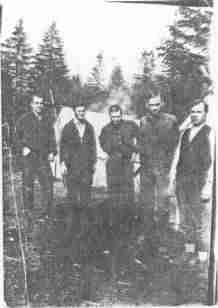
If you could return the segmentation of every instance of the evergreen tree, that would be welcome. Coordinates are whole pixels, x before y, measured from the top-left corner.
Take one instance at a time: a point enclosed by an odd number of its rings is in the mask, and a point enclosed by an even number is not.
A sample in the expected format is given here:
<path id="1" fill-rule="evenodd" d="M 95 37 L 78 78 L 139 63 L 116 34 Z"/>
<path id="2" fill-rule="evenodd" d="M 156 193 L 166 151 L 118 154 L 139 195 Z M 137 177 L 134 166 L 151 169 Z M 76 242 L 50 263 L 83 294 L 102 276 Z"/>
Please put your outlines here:
<path id="1" fill-rule="evenodd" d="M 14 31 L 12 33 L 11 37 L 6 40 L 2 45 L 2 67 L 3 71 L 7 71 L 9 76 L 11 77 L 13 81 L 16 86 L 16 91 L 20 93 L 25 93 L 29 91 L 29 82 L 30 70 L 32 62 L 32 49 L 27 42 L 26 33 L 24 32 L 23 21 L 24 20 L 20 19 L 15 27 Z"/>
<path id="2" fill-rule="evenodd" d="M 100 53 L 96 56 L 96 60 L 97 62 L 95 66 L 94 66 L 88 79 L 88 85 L 91 87 L 93 87 L 99 90 L 103 90 L 104 88 L 104 68 L 103 59 L 103 55 L 104 54 Z"/>
<path id="3" fill-rule="evenodd" d="M 32 68 L 32 49 L 28 43 L 25 31 L 24 30 L 23 21 L 21 18 L 16 25 L 14 30 L 9 38 L 5 40 L 2 44 L 2 91 L 3 121 L 9 122 L 12 131 L 16 120 L 27 108 L 27 102 L 29 98 L 31 90 L 29 85 L 31 66 Z"/>
<path id="4" fill-rule="evenodd" d="M 69 104 L 72 106 L 75 106 L 83 97 L 83 85 L 81 79 L 79 75 L 73 75 L 70 81 L 71 89 Z"/>
<path id="5" fill-rule="evenodd" d="M 124 87 L 125 83 L 124 77 L 123 76 L 122 69 L 120 65 L 116 65 L 113 69 L 111 75 L 109 85 L 110 90 L 118 90 Z"/>
<path id="6" fill-rule="evenodd" d="M 141 66 L 142 68 L 140 73 L 135 76 L 137 80 L 138 80 L 143 83 L 145 83 L 153 78 L 155 66 L 155 60 L 153 51 L 148 51 L 144 50 L 141 56 L 140 63 L 141 61 Z"/>
<path id="7" fill-rule="evenodd" d="M 207 11 L 202 11 L 198 9 L 193 9 L 186 7 L 181 7 L 179 10 L 179 17 L 173 25 L 169 27 L 170 37 L 164 41 L 161 47 L 159 47 L 159 55 L 162 59 L 165 68 L 163 72 L 166 75 L 165 80 L 168 84 L 170 88 L 173 110 L 173 111 L 179 118 L 183 119 L 185 116 L 190 104 L 193 100 L 193 99 L 201 97 L 202 93 L 201 88 L 202 88 L 203 76 L 201 68 L 203 65 L 208 71 L 208 43 L 210 35 L 211 12 Z"/>
<path id="8" fill-rule="evenodd" d="M 63 48 L 63 44 L 56 26 L 56 22 L 53 22 L 44 36 L 40 45 L 34 61 L 34 69 L 32 72 L 32 85 L 33 91 L 40 94 L 49 101 L 51 101 L 50 94 L 52 90 L 56 105 L 65 104 L 67 95 L 70 90 L 70 84 L 68 74 L 68 69 L 65 63 L 64 53 Z"/>
<path id="9" fill-rule="evenodd" d="M 104 64 L 103 55 L 104 54 L 100 53 L 96 56 L 96 65 L 93 67 L 89 77 L 88 77 L 87 81 L 84 86 L 83 90 L 84 92 L 84 96 L 87 102 L 87 104 L 90 104 L 104 101 L 108 95 L 108 92 L 105 86 L 104 73 Z"/>
<path id="10" fill-rule="evenodd" d="M 155 61 L 154 54 L 152 51 L 148 51 L 144 50 L 142 54 L 140 60 L 140 69 L 138 73 L 134 75 L 134 82 L 132 86 L 132 92 L 131 96 L 133 104 L 133 109 L 134 107 L 136 112 L 140 117 L 145 111 L 145 101 L 150 97 L 150 93 L 153 91 L 154 85 L 155 75 L 154 77 Z"/>

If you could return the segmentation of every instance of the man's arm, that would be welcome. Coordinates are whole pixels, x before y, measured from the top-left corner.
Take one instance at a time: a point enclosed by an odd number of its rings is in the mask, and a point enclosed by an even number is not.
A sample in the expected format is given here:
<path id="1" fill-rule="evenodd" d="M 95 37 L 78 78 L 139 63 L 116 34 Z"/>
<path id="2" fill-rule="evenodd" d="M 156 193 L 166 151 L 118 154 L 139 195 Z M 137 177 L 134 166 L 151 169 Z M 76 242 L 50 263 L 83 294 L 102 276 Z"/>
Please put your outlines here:
<path id="1" fill-rule="evenodd" d="M 179 160 L 180 155 L 181 141 L 181 136 L 180 138 L 177 145 L 175 150 L 173 156 L 171 163 L 169 174 L 168 176 L 169 180 L 169 192 L 170 194 L 175 193 L 176 180 L 177 172 L 177 167 Z"/>
<path id="2" fill-rule="evenodd" d="M 139 128 L 137 124 L 133 122 L 130 122 L 130 124 L 129 129 L 131 130 L 130 133 L 131 137 L 127 136 L 123 136 L 125 137 L 121 138 L 121 142 L 118 147 L 120 152 L 124 155 L 131 155 L 138 152 L 137 149 L 137 141 L 139 130 Z"/>
<path id="3" fill-rule="evenodd" d="M 105 152 L 109 155 L 111 155 L 111 154 L 113 150 L 112 141 L 111 143 L 110 137 L 107 132 L 107 131 L 106 127 L 104 127 L 101 132 L 99 139 L 100 145 L 104 152 Z"/>
<path id="4" fill-rule="evenodd" d="M 145 153 L 145 148 L 144 143 L 145 139 L 140 128 L 142 125 L 142 121 L 140 121 L 140 127 L 135 123 L 134 122 L 133 131 L 133 136 L 134 136 L 133 140 L 130 140 L 126 138 L 123 138 L 122 143 L 120 148 L 124 150 L 121 151 L 125 152 L 126 150 L 128 151 L 132 151 L 130 152 L 139 154 L 137 153 L 144 155 Z"/>
<path id="5" fill-rule="evenodd" d="M 176 117 L 175 117 L 173 122 L 172 133 L 171 139 L 172 145 L 172 152 L 174 153 L 179 141 L 179 138 L 180 134 L 178 122 Z"/>
<path id="6" fill-rule="evenodd" d="M 176 185 L 177 167 L 179 162 L 181 147 L 181 143 L 184 132 L 184 130 L 181 134 L 178 126 L 178 132 L 176 129 L 177 138 L 175 138 L 175 140 L 176 144 L 175 144 L 173 153 L 172 154 L 172 158 L 168 176 L 169 182 L 169 194 L 174 194 L 176 189 Z"/>
<path id="7" fill-rule="evenodd" d="M 214 158 L 215 150 L 215 132 L 212 128 L 208 137 L 208 147 L 207 153 L 203 150 L 202 156 L 203 155 L 207 156 L 205 163 L 205 165 L 204 184 L 201 193 L 201 197 L 202 201 L 206 201 L 210 199 L 211 199 L 212 194 L 213 176 L 213 167 L 215 156 Z"/>
<path id="8" fill-rule="evenodd" d="M 147 130 L 146 128 L 147 120 L 145 116 L 144 118 L 140 119 L 140 127 L 138 128 L 137 135 L 137 141 L 135 147 L 135 152 L 139 154 L 143 157 L 147 159 L 152 156 L 152 148 L 148 141 Z"/>
<path id="9" fill-rule="evenodd" d="M 31 152 L 31 150 L 28 146 L 24 139 L 24 135 L 25 125 L 24 127 L 25 120 L 22 116 L 17 122 L 15 126 L 14 141 L 15 150 L 16 154 L 22 155 L 26 156 L 27 155 Z"/>
<path id="10" fill-rule="evenodd" d="M 92 151 L 91 157 L 92 155 L 91 159 L 93 167 L 96 164 L 97 160 L 97 153 L 96 138 L 94 129 L 91 125 L 92 142 L 92 149 L 91 153 Z"/>

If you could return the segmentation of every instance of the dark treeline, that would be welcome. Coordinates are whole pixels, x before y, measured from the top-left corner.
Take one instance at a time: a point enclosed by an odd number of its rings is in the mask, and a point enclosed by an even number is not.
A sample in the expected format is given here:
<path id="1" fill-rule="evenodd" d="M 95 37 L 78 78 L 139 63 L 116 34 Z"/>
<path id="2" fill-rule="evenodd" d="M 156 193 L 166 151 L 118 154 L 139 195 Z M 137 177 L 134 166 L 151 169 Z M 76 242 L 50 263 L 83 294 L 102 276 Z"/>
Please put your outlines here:
<path id="1" fill-rule="evenodd" d="M 127 83 L 123 74 L 122 67 L 118 64 L 113 68 L 108 83 L 104 79 L 104 57 L 102 52 L 96 56 L 96 63 L 85 82 L 82 81 L 80 76 L 70 72 L 65 62 L 64 45 L 55 22 L 50 25 L 35 53 L 28 42 L 22 19 L 18 21 L 10 37 L 5 40 L 2 44 L 2 123 L 8 123 L 12 129 L 18 117 L 28 109 L 28 103 L 32 94 L 36 93 L 43 96 L 50 107 L 53 103 L 58 111 L 62 105 L 72 106 L 82 96 L 89 106 L 93 104 L 100 110 L 105 106 L 112 93 L 120 91 L 129 97 L 131 102 L 130 109 L 140 115 L 144 110 L 144 100 L 149 94 L 154 86 L 158 85 L 162 88 L 163 98 L 166 102 L 166 108 L 177 115 L 180 121 L 184 118 L 188 107 L 194 98 L 198 98 L 203 95 L 202 91 L 205 78 L 205 72 L 208 72 L 208 44 L 210 36 L 211 12 L 204 10 L 181 7 L 178 11 L 178 15 L 173 25 L 169 26 L 169 33 L 168 38 L 162 41 L 160 46 L 155 50 L 150 51 L 144 50 L 140 58 L 141 73 L 135 74 L 131 84 Z"/>

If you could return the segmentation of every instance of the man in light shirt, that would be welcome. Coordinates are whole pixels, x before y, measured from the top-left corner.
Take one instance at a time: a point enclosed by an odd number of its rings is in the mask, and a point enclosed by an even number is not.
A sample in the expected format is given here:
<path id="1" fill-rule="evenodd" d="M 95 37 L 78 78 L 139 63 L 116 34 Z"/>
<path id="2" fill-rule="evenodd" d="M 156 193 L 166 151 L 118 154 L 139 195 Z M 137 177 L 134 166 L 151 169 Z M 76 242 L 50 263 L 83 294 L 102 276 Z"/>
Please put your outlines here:
<path id="1" fill-rule="evenodd" d="M 182 133 L 178 149 L 177 160 L 172 169 L 174 169 L 174 177 L 171 172 L 171 184 L 174 178 L 175 179 L 176 185 L 176 193 L 179 205 L 180 217 L 180 226 L 186 234 L 186 239 L 196 243 L 199 258 L 203 254 L 207 254 L 209 247 L 210 217 L 211 205 L 210 200 L 212 196 L 212 183 L 213 179 L 212 168 L 213 151 L 214 143 L 214 135 L 211 127 L 206 124 L 206 119 L 208 111 L 208 107 L 203 100 L 196 100 L 191 108 L 190 115 L 191 125 Z"/>
<path id="2" fill-rule="evenodd" d="M 60 143 L 60 159 L 62 174 L 65 174 L 66 178 L 67 194 L 68 203 L 73 213 L 72 218 L 74 222 L 73 225 L 79 223 L 83 229 L 86 219 L 86 214 L 91 197 L 91 190 L 97 157 L 96 154 L 96 140 L 93 126 L 85 119 L 86 107 L 81 99 L 74 108 L 75 118 L 68 123 L 66 125 L 63 130 Z"/>
<path id="3" fill-rule="evenodd" d="M 96 142 L 95 137 L 94 130 L 92 126 L 85 118 L 85 114 L 86 108 L 83 103 L 79 103 L 78 105 L 74 107 L 75 119 L 72 119 L 64 128 L 62 134 L 60 146 L 60 160 L 62 169 L 62 173 L 67 173 L 67 178 L 68 196 L 70 202 L 80 207 L 87 206 L 88 202 L 90 201 L 91 187 L 96 160 Z"/>

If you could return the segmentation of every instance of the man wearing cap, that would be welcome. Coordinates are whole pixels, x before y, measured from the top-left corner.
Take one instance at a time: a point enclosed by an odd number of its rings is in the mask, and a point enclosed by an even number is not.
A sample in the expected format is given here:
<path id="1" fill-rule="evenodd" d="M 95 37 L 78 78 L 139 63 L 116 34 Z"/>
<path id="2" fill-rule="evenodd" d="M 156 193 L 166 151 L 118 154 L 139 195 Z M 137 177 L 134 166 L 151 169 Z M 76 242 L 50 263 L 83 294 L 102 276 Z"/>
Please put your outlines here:
<path id="1" fill-rule="evenodd" d="M 108 190 L 109 194 L 113 201 L 113 205 L 124 204 L 131 204 L 134 200 L 134 193 L 133 170 L 133 164 L 131 161 L 132 155 L 134 151 L 133 147 L 138 133 L 138 127 L 135 122 L 123 119 L 123 115 L 120 106 L 115 104 L 109 107 L 109 113 L 111 121 L 102 130 L 99 138 L 101 146 L 104 152 L 108 153 L 108 159 L 106 165 L 107 182 Z"/>
<path id="2" fill-rule="evenodd" d="M 203 100 L 196 100 L 190 110 L 190 117 L 191 123 L 190 127 L 183 132 L 179 146 L 179 154 L 177 159 L 175 177 L 174 175 L 176 186 L 176 194 L 178 199 L 180 211 L 180 222 L 181 228 L 189 238 L 190 241 L 197 243 L 197 249 L 201 256 L 201 252 L 207 253 L 209 248 L 209 233 L 210 229 L 209 224 L 209 211 L 210 201 L 212 194 L 212 162 L 214 138 L 214 134 L 211 128 L 206 123 L 206 118 L 208 110 L 208 107 Z M 171 191 L 173 187 L 172 185 L 173 177 L 171 177 Z"/>
<path id="3" fill-rule="evenodd" d="M 85 118 L 86 106 L 81 99 L 74 107 L 75 118 L 68 123 L 66 125 L 63 130 L 60 143 L 60 159 L 62 174 L 66 175 L 67 192 L 68 202 L 73 211 L 73 219 L 79 222 L 80 216 L 84 221 L 86 215 L 86 210 L 91 198 L 91 189 L 97 156 L 96 155 L 96 141 L 93 127 Z M 82 221 L 81 224 L 85 224 L 87 222 Z"/>
<path id="4" fill-rule="evenodd" d="M 156 89 L 146 104 L 147 113 L 140 119 L 140 127 L 138 141 L 138 151 L 140 154 L 141 163 L 140 172 L 140 190 L 141 200 L 145 213 L 143 214 L 153 222 L 155 218 L 159 219 L 164 217 L 169 218 L 168 196 L 166 195 L 168 184 L 169 172 L 176 146 L 178 141 L 179 133 L 176 117 L 171 114 L 162 112 L 163 103 L 159 89 Z"/>
<path id="5" fill-rule="evenodd" d="M 42 201 L 45 212 L 49 215 L 52 205 L 53 189 L 52 178 L 52 174 L 49 162 L 53 160 L 56 153 L 56 145 L 54 131 L 52 123 L 48 118 L 44 116 L 43 109 L 43 98 L 38 96 L 33 96 L 30 104 L 31 106 L 31 111 L 23 115 L 16 124 L 15 135 L 16 151 L 22 156 L 23 176 L 23 200 L 25 209 L 32 209 L 34 206 L 34 181 L 37 176 L 38 178 L 41 190 Z"/>

